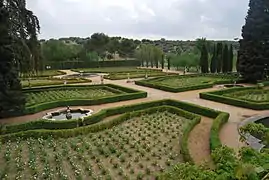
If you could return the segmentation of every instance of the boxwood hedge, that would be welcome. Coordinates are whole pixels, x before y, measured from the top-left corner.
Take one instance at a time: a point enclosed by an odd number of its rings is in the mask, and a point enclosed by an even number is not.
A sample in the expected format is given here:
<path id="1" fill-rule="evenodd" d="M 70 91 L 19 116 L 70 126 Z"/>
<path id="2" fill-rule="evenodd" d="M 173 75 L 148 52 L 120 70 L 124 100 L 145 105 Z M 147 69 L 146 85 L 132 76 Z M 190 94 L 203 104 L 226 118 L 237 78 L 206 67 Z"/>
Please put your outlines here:
<path id="1" fill-rule="evenodd" d="M 96 99 L 65 99 L 37 104 L 31 106 L 27 106 L 24 111 L 23 114 L 31 114 L 45 110 L 54 108 L 58 107 L 62 107 L 67 105 L 71 106 L 75 106 L 96 105 L 100 104 L 109 103 L 133 99 L 144 98 L 148 95 L 146 94 L 148 93 L 140 91 L 124 87 L 119 86 L 112 84 L 107 84 L 103 85 L 93 85 L 87 86 L 83 85 L 53 86 L 43 87 L 39 87 L 28 89 L 23 89 L 23 92 L 27 93 L 30 92 L 46 91 L 67 88 L 95 88 L 102 87 L 114 92 L 119 93 L 123 93 L 107 97 L 103 97 Z"/>
<path id="2" fill-rule="evenodd" d="M 51 136 L 55 138 L 66 138 L 84 134 L 96 132 L 110 128 L 123 122 L 131 117 L 140 115 L 143 113 L 152 113 L 157 111 L 168 110 L 192 120 L 189 124 L 183 131 L 183 135 L 181 144 L 181 149 L 184 160 L 193 163 L 193 161 L 188 149 L 188 136 L 191 131 L 200 121 L 200 116 L 196 116 L 199 115 L 209 117 L 214 119 L 210 135 L 210 148 L 213 150 L 221 145 L 221 142 L 219 138 L 219 131 L 222 125 L 228 121 L 229 115 L 228 113 L 218 111 L 204 107 L 184 102 L 167 99 L 157 101 L 147 102 L 106 109 L 100 111 L 87 118 L 83 121 L 79 120 L 55 121 L 39 120 L 20 124 L 4 126 L 1 131 L 0 141 L 4 142 L 10 140 L 14 140 L 18 137 L 22 138 L 26 138 L 30 137 L 37 138 L 41 136 L 44 138 Z M 120 114 L 122 115 L 110 121 L 101 122 L 104 118 Z"/>
<path id="3" fill-rule="evenodd" d="M 199 94 L 200 98 L 204 99 L 227 104 L 240 107 L 247 108 L 255 110 L 264 110 L 269 109 L 269 102 L 257 102 L 248 100 L 240 99 L 232 97 L 224 96 L 224 94 L 229 93 L 237 92 L 241 90 L 244 90 L 244 92 L 251 91 L 255 89 L 257 89 L 257 87 L 243 87 L 245 88 L 239 87 L 241 88 L 233 88 L 222 90 L 215 91 L 202 93 Z"/>
<path id="4" fill-rule="evenodd" d="M 160 77 L 148 80 L 145 80 L 135 81 L 135 84 L 152 88 L 159 89 L 164 91 L 175 92 L 175 93 L 180 92 L 188 91 L 193 90 L 203 89 L 210 88 L 217 84 L 222 84 L 235 82 L 233 81 L 237 79 L 234 75 L 228 75 L 218 74 L 214 75 L 210 74 L 198 74 L 200 75 L 195 74 L 191 74 L 191 75 L 178 76 Z M 162 79 L 174 77 L 182 78 L 199 77 L 197 76 L 202 77 L 200 76 L 210 77 L 214 78 L 219 77 L 223 78 L 223 80 L 219 80 L 214 82 L 210 82 L 196 85 L 181 87 L 177 87 L 177 88 L 169 86 L 161 85 L 156 82 L 151 82 L 151 80 L 162 80 Z"/>

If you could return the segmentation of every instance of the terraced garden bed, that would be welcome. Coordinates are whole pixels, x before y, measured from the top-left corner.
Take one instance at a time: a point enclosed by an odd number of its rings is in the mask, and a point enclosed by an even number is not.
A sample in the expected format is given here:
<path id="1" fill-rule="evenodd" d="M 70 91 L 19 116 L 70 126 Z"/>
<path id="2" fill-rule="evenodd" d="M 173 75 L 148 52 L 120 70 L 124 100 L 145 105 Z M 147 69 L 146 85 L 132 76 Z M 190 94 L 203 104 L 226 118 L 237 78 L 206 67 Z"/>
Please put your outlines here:
<path id="1" fill-rule="evenodd" d="M 24 79 L 21 81 L 23 88 L 33 87 L 42 86 L 60 85 L 63 85 L 65 81 L 69 84 L 85 83 L 89 83 L 92 81 L 88 79 L 79 78 L 75 79 L 66 79 L 50 78 L 38 78 L 36 79 L 31 79 L 30 82 L 26 79 Z"/>
<path id="2" fill-rule="evenodd" d="M 64 139 L 55 139 L 50 137 L 46 139 L 41 138 L 35 139 L 30 138 L 25 140 L 18 139 L 13 142 L 7 142 L 1 145 L 0 158 L 1 180 L 4 176 L 8 179 L 29 179 L 33 178 L 40 179 L 137 179 L 152 179 L 160 172 L 164 171 L 175 164 L 184 162 L 180 149 L 180 145 L 183 129 L 191 120 L 168 111 L 158 112 L 150 114 L 143 114 L 136 117 L 132 117 L 119 125 L 100 132 Z"/>
<path id="3" fill-rule="evenodd" d="M 267 87 L 265 88 L 250 87 L 246 87 L 244 88 L 235 88 L 217 91 L 202 93 L 200 95 L 201 98 L 214 101 L 228 104 L 257 110 L 262 110 L 269 109 L 269 90 Z"/>
<path id="4" fill-rule="evenodd" d="M 109 84 L 107 85 L 98 85 L 82 86 L 84 85 L 56 86 L 36 88 L 24 89 L 24 94 L 25 92 L 27 102 L 26 105 L 26 113 L 33 113 L 38 112 L 42 110 L 49 109 L 57 107 L 65 106 L 84 105 L 90 105 L 106 103 L 115 102 L 119 101 L 139 98 L 146 97 L 146 93 L 127 88 Z"/>
<path id="5" fill-rule="evenodd" d="M 155 78 L 147 80 L 136 81 L 136 84 L 139 85 L 145 86 L 172 92 L 181 92 L 191 90 L 201 89 L 208 88 L 212 87 L 215 84 L 230 83 L 237 79 L 233 76 L 211 75 L 204 75 L 200 74 L 198 75 L 190 75 L 174 76 Z"/>

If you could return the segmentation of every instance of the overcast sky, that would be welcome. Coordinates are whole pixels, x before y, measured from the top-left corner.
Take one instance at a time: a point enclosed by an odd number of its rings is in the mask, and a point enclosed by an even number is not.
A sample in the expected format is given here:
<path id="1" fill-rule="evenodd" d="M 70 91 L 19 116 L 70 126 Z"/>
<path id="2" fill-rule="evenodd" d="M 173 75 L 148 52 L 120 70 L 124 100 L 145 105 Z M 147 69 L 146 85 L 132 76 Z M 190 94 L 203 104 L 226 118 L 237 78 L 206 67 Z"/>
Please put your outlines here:
<path id="1" fill-rule="evenodd" d="M 103 32 L 111 36 L 117 35 L 135 38 L 160 39 L 160 38 L 173 39 L 195 39 L 199 37 L 205 37 L 208 39 L 232 39 L 241 35 L 241 28 L 244 22 L 248 7 L 248 0 L 27 0 L 27 7 L 31 10 L 38 16 L 41 26 L 41 33 L 40 38 L 46 38 L 44 39 L 75 36 L 84 37 L 88 37 L 95 32 Z"/>

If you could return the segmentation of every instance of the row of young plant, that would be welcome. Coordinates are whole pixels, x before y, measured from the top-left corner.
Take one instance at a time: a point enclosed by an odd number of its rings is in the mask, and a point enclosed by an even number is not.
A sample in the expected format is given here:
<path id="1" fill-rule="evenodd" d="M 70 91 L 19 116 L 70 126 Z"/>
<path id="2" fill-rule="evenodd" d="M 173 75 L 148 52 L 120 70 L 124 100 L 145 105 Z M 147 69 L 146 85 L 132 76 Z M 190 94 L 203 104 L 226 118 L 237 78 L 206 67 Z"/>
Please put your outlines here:
<path id="1" fill-rule="evenodd" d="M 242 88 L 234 88 L 216 91 L 210 92 L 200 93 L 200 98 L 214 101 L 231 105 L 247 108 L 257 110 L 264 110 L 269 109 L 269 103 L 265 101 L 260 101 L 262 102 L 257 101 L 253 101 L 248 99 L 241 99 L 236 97 L 226 96 L 226 94 L 230 94 L 236 92 L 244 91 L 244 94 L 248 93 L 252 93 L 254 91 L 265 91 L 260 89 L 260 90 L 256 87 L 246 87 Z"/>
<path id="2" fill-rule="evenodd" d="M 36 113 L 41 111 L 58 107 L 63 107 L 67 105 L 71 106 L 75 106 L 80 105 L 80 106 L 87 105 L 95 105 L 107 103 L 117 102 L 127 100 L 142 98 L 146 98 L 147 94 L 146 92 L 139 91 L 128 88 L 122 87 L 115 85 L 109 84 L 105 84 L 107 85 L 99 85 L 87 86 L 90 88 L 97 88 L 104 87 L 104 86 L 109 89 L 109 90 L 114 89 L 113 91 L 118 93 L 123 92 L 125 92 L 124 93 L 113 95 L 115 96 L 101 97 L 97 99 L 66 99 L 43 103 L 30 106 L 26 107 L 25 111 L 22 113 L 27 114 L 31 114 Z M 54 90 L 58 88 L 59 88 L 63 89 L 64 87 L 63 86 L 59 86 L 55 87 L 51 86 L 53 87 L 41 88 L 37 88 L 28 90 L 24 90 L 24 92 L 33 92 L 38 90 L 41 91 Z M 81 88 L 85 88 L 82 86 L 71 86 L 69 87 Z"/>
<path id="3" fill-rule="evenodd" d="M 165 80 L 167 77 L 153 78 L 155 79 L 145 80 L 135 81 L 135 84 L 148 87 L 162 90 L 172 92 L 181 92 L 193 90 L 203 89 L 210 88 L 217 84 L 233 83 L 236 79 L 237 78 L 232 75 L 221 75 L 203 74 L 198 74 L 200 75 L 194 74 L 196 75 L 173 76 L 169 77 L 170 79 L 172 77 L 185 79 L 186 78 L 204 77 L 221 78 L 223 78 L 223 80 L 217 80 L 213 82 L 204 83 L 196 84 L 198 85 L 193 85 L 182 87 L 177 87 L 177 88 L 169 86 L 161 85 L 158 82 L 158 80 Z"/>
<path id="4" fill-rule="evenodd" d="M 227 113 L 222 112 L 203 107 L 189 103 L 171 100 L 159 100 L 161 101 L 156 101 L 137 104 L 113 108 L 102 110 L 98 113 L 86 119 L 82 122 L 79 122 L 84 126 L 82 127 L 75 128 L 70 125 L 71 123 L 66 126 L 64 122 L 56 121 L 47 123 L 45 127 L 41 120 L 22 124 L 6 126 L 6 128 L 2 129 L 2 133 L 1 140 L 4 141 L 8 139 L 14 139 L 17 137 L 39 137 L 41 136 L 46 137 L 52 135 L 58 137 L 70 137 L 79 135 L 91 132 L 95 132 L 111 127 L 120 123 L 126 120 L 136 113 L 129 113 L 134 112 L 144 109 L 166 105 L 175 107 L 179 108 L 183 110 L 187 113 L 189 112 L 208 117 L 215 119 L 212 127 L 210 139 L 211 148 L 218 147 L 221 143 L 218 135 L 221 127 L 228 120 L 229 116 Z M 192 123 L 188 128 L 184 130 L 184 134 L 182 144 L 183 154 L 186 160 L 191 162 L 192 161 L 186 147 L 187 147 L 187 137 L 192 128 L 199 122 L 200 118 L 194 117 L 194 121 Z M 104 118 L 118 114 L 124 114 L 110 122 L 101 122 Z M 73 121 L 73 126 L 77 126 L 77 122 Z M 62 130 L 56 130 L 56 128 L 62 128 Z"/>

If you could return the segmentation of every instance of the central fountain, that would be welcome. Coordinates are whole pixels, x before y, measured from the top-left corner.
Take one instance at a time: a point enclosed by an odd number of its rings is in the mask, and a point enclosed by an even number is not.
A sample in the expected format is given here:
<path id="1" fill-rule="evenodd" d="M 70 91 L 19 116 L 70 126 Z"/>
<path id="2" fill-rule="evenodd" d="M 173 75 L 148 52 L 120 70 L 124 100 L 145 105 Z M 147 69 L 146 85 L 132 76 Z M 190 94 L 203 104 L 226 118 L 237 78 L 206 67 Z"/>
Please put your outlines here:
<path id="1" fill-rule="evenodd" d="M 84 119 L 84 118 L 92 115 L 93 111 L 89 109 L 84 109 L 80 108 L 76 109 L 70 109 L 70 108 L 68 105 L 66 109 L 62 109 L 57 111 L 46 113 L 46 115 L 41 119 L 52 120 L 62 120 L 79 119 Z"/>

